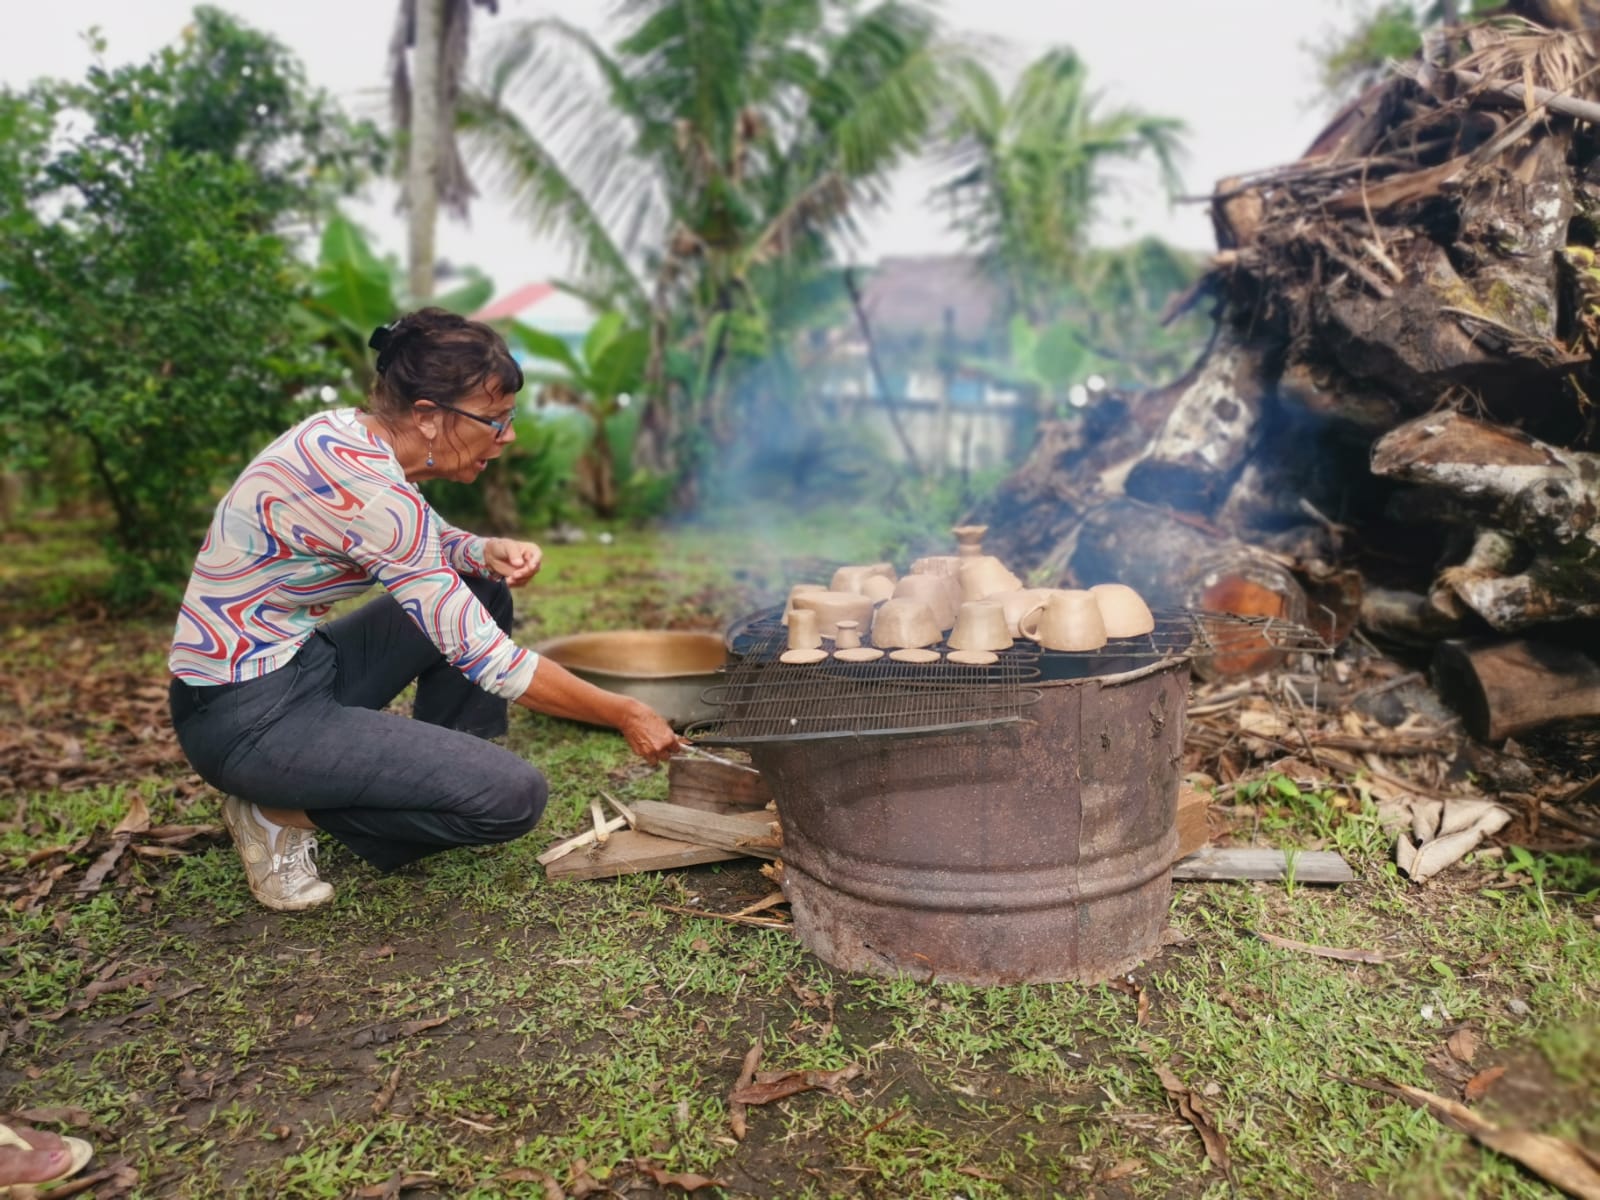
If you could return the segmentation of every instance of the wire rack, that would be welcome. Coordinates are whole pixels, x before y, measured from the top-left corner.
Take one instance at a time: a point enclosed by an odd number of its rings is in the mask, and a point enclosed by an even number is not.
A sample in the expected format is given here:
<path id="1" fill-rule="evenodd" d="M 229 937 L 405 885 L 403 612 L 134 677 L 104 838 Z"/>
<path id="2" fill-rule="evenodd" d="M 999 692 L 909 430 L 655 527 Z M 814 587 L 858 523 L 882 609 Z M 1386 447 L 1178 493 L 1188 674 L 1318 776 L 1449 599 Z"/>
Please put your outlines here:
<path id="1" fill-rule="evenodd" d="M 719 716 L 689 728 L 689 735 L 704 743 L 730 745 L 827 738 L 922 734 L 1027 721 L 1027 709 L 1041 698 L 1040 683 L 1117 674 L 1158 661 L 1252 655 L 1263 652 L 1326 653 L 1330 649 L 1312 630 L 1280 619 L 1180 610 L 1156 610 L 1154 631 L 1142 637 L 1113 640 L 1097 652 L 1055 652 L 1021 640 L 986 667 L 952 662 L 944 642 L 932 647 L 940 658 L 927 664 L 904 663 L 884 657 L 869 663 L 847 663 L 831 656 L 815 664 L 788 664 L 779 660 L 788 642 L 780 605 L 754 613 L 731 626 L 726 638 L 732 662 L 722 671 L 726 681 L 707 690 L 702 698 L 718 706 Z"/>
<path id="2" fill-rule="evenodd" d="M 743 623 L 739 651 L 723 673 L 727 680 L 704 691 L 703 698 L 719 707 L 719 717 L 690 727 L 686 733 L 702 743 L 729 745 L 829 738 L 924 734 L 1026 721 L 1026 711 L 1043 693 L 1027 684 L 1039 680 L 1038 655 L 1019 651 L 1007 652 L 989 666 L 951 662 L 941 646 L 937 662 L 908 664 L 885 657 L 866 663 L 847 662 L 831 657 L 814 664 L 782 663 L 788 631 L 779 623 L 780 608 L 766 620 Z"/>

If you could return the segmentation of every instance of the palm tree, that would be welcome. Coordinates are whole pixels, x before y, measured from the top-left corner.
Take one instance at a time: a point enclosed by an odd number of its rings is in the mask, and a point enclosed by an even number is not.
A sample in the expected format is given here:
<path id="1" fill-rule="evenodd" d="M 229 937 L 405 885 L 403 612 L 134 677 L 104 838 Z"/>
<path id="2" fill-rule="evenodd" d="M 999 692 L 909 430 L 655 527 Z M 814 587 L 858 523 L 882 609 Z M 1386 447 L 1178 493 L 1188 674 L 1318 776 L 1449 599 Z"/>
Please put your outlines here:
<path id="1" fill-rule="evenodd" d="M 953 224 L 1008 282 L 1016 309 L 1035 323 L 1049 318 L 1055 296 L 1074 283 L 1082 265 L 1090 223 L 1108 187 L 1107 165 L 1152 156 L 1170 190 L 1177 188 L 1175 162 L 1180 152 L 1181 121 L 1128 108 L 1104 109 L 1088 87 L 1087 69 L 1071 49 L 1050 50 L 1026 68 L 1008 96 L 981 65 L 968 62 L 959 67 L 956 114 L 944 132 L 946 153 L 955 170 L 935 195 L 949 206 Z"/>
<path id="2" fill-rule="evenodd" d="M 499 0 L 400 0 L 395 30 L 390 43 L 391 108 L 407 154 L 402 200 L 408 211 L 409 289 L 414 300 L 425 300 L 433 294 L 437 213 L 441 204 L 463 219 L 475 193 L 456 141 L 456 107 L 467 59 L 472 6 L 478 5 L 496 13 Z M 415 76 L 406 61 L 409 48 Z"/>
<path id="3" fill-rule="evenodd" d="M 537 230 L 561 237 L 576 249 L 577 285 L 607 306 L 629 312 L 652 330 L 646 429 L 664 445 L 689 426 L 724 428 L 729 360 L 771 340 L 768 275 L 828 258 L 832 238 L 850 231 L 857 216 L 883 199 L 888 172 L 920 147 L 937 118 L 947 55 L 930 8 L 915 0 L 881 0 L 864 8 L 854 0 L 621 0 L 615 10 L 622 32 L 609 46 L 560 19 L 527 22 L 499 44 L 478 92 L 462 100 L 467 136 L 476 160 L 497 167 L 501 181 Z M 670 349 L 683 407 L 665 406 Z"/>

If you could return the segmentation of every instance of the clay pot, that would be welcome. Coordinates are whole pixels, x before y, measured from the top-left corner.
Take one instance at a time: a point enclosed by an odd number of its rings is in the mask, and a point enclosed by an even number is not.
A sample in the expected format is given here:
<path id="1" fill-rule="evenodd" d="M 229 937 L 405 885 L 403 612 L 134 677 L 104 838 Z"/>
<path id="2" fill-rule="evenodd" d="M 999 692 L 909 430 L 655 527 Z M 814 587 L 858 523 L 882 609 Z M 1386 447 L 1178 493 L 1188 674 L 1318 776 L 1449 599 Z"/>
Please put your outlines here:
<path id="1" fill-rule="evenodd" d="M 917 559 L 912 563 L 909 574 L 932 574 L 958 576 L 961 567 L 967 560 L 963 557 L 952 555 L 943 555 L 939 556 L 928 556 Z"/>
<path id="2" fill-rule="evenodd" d="M 996 593 L 1018 590 L 1022 587 L 1022 581 L 993 556 L 977 556 L 965 560 L 960 570 L 960 581 L 963 600 L 980 600 Z"/>
<path id="3" fill-rule="evenodd" d="M 1012 639 L 1021 636 L 1018 624 L 1021 618 L 1028 610 L 1045 602 L 1053 590 L 1048 588 L 1023 588 L 1010 591 L 994 593 L 984 599 L 999 603 L 1002 607 L 1007 630 Z"/>
<path id="4" fill-rule="evenodd" d="M 1104 623 L 1094 596 L 1086 590 L 1055 590 L 1046 601 L 1033 607 L 1019 620 L 1019 629 L 1023 636 L 1036 640 L 1047 649 L 1066 651 L 1094 651 L 1104 646 L 1107 639 Z"/>
<path id="5" fill-rule="evenodd" d="M 1155 627 L 1153 615 L 1143 600 L 1133 588 L 1120 584 L 1099 584 L 1088 589 L 1097 602 L 1108 638 L 1122 638 L 1142 636 L 1153 632 Z"/>
<path id="6" fill-rule="evenodd" d="M 875 645 L 884 648 L 910 648 L 927 646 L 939 640 L 942 630 L 931 608 L 922 601 L 907 597 L 894 597 L 878 607 L 873 618 L 871 635 Z"/>
<path id="7" fill-rule="evenodd" d="M 793 585 L 790 590 L 780 622 L 787 627 L 794 606 L 793 602 L 796 595 L 811 592 L 828 590 L 825 586 L 820 584 L 804 583 Z"/>
<path id="8" fill-rule="evenodd" d="M 880 577 L 887 579 L 892 584 L 898 578 L 892 564 L 884 562 L 870 564 L 842 566 L 835 571 L 831 583 L 832 591 L 862 594 L 864 581 L 869 578 Z"/>
<path id="9" fill-rule="evenodd" d="M 823 638 L 832 639 L 836 636 L 838 620 L 853 620 L 864 626 L 871 618 L 873 603 L 870 598 L 858 594 L 828 590 L 802 593 L 792 598 L 795 615 L 804 610 L 815 611 L 818 619 L 818 631 Z"/>
<path id="10" fill-rule="evenodd" d="M 855 649 L 861 647 L 860 623 L 854 620 L 841 620 L 836 623 L 835 645 L 837 650 Z"/>
<path id="11" fill-rule="evenodd" d="M 959 651 L 995 651 L 1012 647 L 1013 640 L 1007 629 L 1002 605 L 993 601 L 969 601 L 962 604 L 953 630 L 948 639 L 950 647 Z"/>
<path id="12" fill-rule="evenodd" d="M 962 525 L 951 528 L 951 533 L 957 539 L 959 555 L 965 557 L 976 557 L 982 555 L 982 540 L 988 529 L 988 525 Z"/>
<path id="13" fill-rule="evenodd" d="M 895 586 L 893 599 L 910 599 L 926 605 L 931 611 L 941 630 L 950 628 L 954 624 L 959 604 L 952 591 L 948 577 L 922 574 L 905 576 Z"/>
<path id="14" fill-rule="evenodd" d="M 863 580 L 859 592 L 877 603 L 887 600 L 893 596 L 897 581 L 882 576 L 874 575 Z"/>

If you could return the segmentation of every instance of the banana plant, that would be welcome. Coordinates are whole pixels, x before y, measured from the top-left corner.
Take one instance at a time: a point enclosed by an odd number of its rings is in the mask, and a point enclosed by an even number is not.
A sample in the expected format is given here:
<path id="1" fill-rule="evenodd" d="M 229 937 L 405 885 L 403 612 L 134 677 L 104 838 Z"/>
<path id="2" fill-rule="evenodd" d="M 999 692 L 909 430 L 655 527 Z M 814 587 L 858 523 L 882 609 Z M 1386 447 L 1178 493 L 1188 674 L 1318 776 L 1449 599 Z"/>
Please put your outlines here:
<path id="1" fill-rule="evenodd" d="M 553 365 L 549 368 L 526 370 L 526 379 L 543 386 L 546 400 L 568 404 L 582 413 L 590 425 L 585 448 L 579 460 L 578 492 L 601 518 L 616 516 L 623 487 L 633 478 L 631 435 L 637 424 L 637 412 L 627 412 L 628 401 L 640 395 L 650 351 L 650 332 L 642 326 L 628 326 L 624 315 L 613 310 L 602 315 L 591 328 L 577 353 L 563 338 L 516 321 L 510 326 L 514 340 L 532 356 Z"/>

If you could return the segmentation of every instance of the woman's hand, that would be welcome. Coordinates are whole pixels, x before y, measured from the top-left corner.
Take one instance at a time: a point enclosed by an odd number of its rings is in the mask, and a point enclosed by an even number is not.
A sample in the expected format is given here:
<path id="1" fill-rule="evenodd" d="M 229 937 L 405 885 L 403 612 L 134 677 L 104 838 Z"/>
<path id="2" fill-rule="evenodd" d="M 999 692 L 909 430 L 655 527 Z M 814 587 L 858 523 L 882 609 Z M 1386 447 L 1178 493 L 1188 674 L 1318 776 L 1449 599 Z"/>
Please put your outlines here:
<path id="1" fill-rule="evenodd" d="M 509 586 L 516 587 L 525 583 L 535 575 L 542 564 L 542 551 L 538 544 L 497 537 L 485 540 L 484 555 L 489 569 L 502 578 Z"/>
<path id="2" fill-rule="evenodd" d="M 677 735 L 663 718 L 641 702 L 636 702 L 617 727 L 633 750 L 652 765 L 659 765 L 682 748 Z"/>

